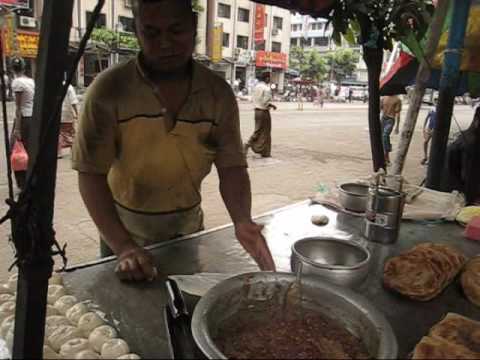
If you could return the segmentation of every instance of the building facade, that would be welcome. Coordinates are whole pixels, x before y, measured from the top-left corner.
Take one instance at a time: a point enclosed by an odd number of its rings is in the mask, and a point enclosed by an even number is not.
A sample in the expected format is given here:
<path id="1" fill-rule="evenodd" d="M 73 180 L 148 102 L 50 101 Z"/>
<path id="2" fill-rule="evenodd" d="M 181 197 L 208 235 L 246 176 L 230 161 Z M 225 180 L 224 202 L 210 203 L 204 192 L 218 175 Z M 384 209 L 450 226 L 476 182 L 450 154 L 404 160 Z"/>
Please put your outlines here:
<path id="1" fill-rule="evenodd" d="M 288 68 L 288 56 L 290 49 L 290 12 L 277 7 L 261 5 L 248 0 L 210 0 L 205 2 L 206 10 L 201 16 L 206 16 L 206 54 L 211 60 L 211 67 L 228 81 L 236 87 L 251 90 L 258 72 L 269 70 L 272 74 L 272 81 L 282 92 L 284 85 L 285 73 Z M 202 46 L 199 50 L 203 50 Z"/>
<path id="2" fill-rule="evenodd" d="M 322 53 L 327 53 L 336 50 L 338 47 L 332 37 L 333 33 L 333 26 L 324 19 L 315 19 L 309 16 L 297 15 L 292 15 L 291 26 L 291 38 L 290 43 L 291 47 L 297 46 Z M 353 78 L 348 80 L 364 83 L 368 82 L 368 76 L 366 64 L 360 56 L 360 61 L 357 66 L 357 70 Z M 361 53 L 361 46 L 355 46 L 351 48 Z M 348 44 L 344 43 L 342 47 L 350 47 Z"/>

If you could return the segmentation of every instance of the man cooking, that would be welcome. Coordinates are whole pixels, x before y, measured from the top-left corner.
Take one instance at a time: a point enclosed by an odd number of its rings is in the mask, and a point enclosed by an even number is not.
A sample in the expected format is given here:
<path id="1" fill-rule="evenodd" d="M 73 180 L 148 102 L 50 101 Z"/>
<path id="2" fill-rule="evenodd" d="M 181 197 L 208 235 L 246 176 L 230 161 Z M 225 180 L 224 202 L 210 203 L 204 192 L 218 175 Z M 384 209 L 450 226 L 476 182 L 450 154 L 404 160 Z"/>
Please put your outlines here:
<path id="1" fill-rule="evenodd" d="M 192 9 L 191 0 L 135 0 L 133 4 L 136 32 L 142 52 L 136 59 L 112 68 L 98 76 L 87 92 L 73 154 L 73 168 L 78 171 L 80 192 L 88 210 L 101 234 L 101 256 L 114 254 L 118 257 L 117 274 L 124 280 L 151 280 L 157 275 L 152 257 L 143 246 L 203 230 L 200 189 L 202 181 L 210 173 L 212 164 L 216 166 L 220 181 L 220 192 L 234 224 L 237 239 L 263 270 L 274 270 L 275 266 L 266 242 L 261 233 L 262 227 L 252 221 L 250 183 L 239 128 L 239 112 L 234 94 L 226 82 L 191 58 L 195 45 L 197 19 Z"/>

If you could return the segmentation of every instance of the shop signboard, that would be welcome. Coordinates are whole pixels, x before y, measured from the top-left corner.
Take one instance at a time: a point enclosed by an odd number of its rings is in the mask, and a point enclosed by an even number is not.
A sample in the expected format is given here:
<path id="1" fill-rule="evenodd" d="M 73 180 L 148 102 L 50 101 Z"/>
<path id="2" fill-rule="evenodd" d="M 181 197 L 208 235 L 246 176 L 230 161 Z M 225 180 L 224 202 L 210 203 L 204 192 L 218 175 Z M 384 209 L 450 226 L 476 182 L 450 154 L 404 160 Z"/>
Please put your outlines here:
<path id="1" fill-rule="evenodd" d="M 30 8 L 30 0 L 0 0 L 0 5 L 7 6 L 9 6 L 17 8 Z"/>
<path id="2" fill-rule="evenodd" d="M 211 59 L 213 63 L 217 63 L 221 61 L 223 58 L 223 24 L 219 23 L 214 26 L 213 33 L 212 50 Z"/>
<path id="3" fill-rule="evenodd" d="M 5 16 L 5 22 L 2 31 L 2 37 L 3 49 L 5 56 L 10 56 L 14 53 L 16 39 L 15 28 L 15 15 L 11 13 L 6 15 Z"/>
<path id="4" fill-rule="evenodd" d="M 270 52 L 264 51 L 256 51 L 256 67 L 267 67 L 277 69 L 288 69 L 288 59 L 287 54 L 283 53 Z"/>
<path id="5" fill-rule="evenodd" d="M 265 5 L 258 4 L 256 5 L 255 18 L 255 42 L 256 44 L 261 43 L 265 40 L 265 26 L 266 24 L 265 19 L 266 13 L 266 9 Z"/>
<path id="6" fill-rule="evenodd" d="M 18 51 L 18 55 L 25 58 L 36 58 L 38 54 L 39 42 L 39 33 L 33 32 L 28 32 L 18 31 L 17 34 Z"/>

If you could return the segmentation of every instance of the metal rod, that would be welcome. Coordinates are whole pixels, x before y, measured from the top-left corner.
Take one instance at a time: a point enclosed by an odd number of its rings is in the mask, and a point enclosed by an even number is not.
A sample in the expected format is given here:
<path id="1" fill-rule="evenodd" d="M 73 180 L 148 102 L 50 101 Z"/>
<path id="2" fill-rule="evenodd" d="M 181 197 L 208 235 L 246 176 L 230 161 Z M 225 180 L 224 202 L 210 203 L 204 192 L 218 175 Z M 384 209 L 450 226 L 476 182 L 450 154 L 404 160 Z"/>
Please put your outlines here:
<path id="1" fill-rule="evenodd" d="M 447 48 L 445 51 L 445 55 L 441 80 L 440 85 L 439 102 L 437 106 L 437 124 L 433 136 L 431 151 L 431 157 L 428 170 L 427 181 L 427 187 L 436 190 L 441 189 L 447 146 L 451 123 L 454 105 L 455 93 L 458 83 L 460 75 L 460 68 L 463 56 L 464 41 L 470 12 L 471 0 L 455 0 L 453 6 L 453 11 Z"/>

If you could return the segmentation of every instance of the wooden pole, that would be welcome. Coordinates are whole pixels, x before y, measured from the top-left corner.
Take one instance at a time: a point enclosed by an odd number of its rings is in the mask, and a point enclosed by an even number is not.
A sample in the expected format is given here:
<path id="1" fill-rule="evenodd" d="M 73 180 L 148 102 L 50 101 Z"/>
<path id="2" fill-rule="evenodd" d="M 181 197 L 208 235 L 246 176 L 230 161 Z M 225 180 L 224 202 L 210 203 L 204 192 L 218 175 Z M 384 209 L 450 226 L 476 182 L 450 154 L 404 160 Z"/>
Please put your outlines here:
<path id="1" fill-rule="evenodd" d="M 67 54 L 73 7 L 73 0 L 46 0 L 43 9 L 43 17 L 40 40 L 33 116 L 30 129 L 32 140 L 29 144 L 29 163 L 28 180 L 30 184 L 20 198 L 20 204 L 25 204 L 15 222 L 15 228 L 13 233 L 18 259 L 19 275 L 14 335 L 13 359 L 41 359 L 43 355 L 44 336 L 48 283 L 53 269 L 52 248 L 54 238 L 53 229 L 53 221 L 57 160 L 58 138 L 60 123 L 60 112 L 54 121 L 50 122 L 61 98 L 61 89 L 68 58 Z M 33 171 L 38 161 L 42 165 L 41 172 Z M 44 151 L 40 152 L 40 145 L 45 145 Z"/>
<path id="2" fill-rule="evenodd" d="M 400 141 L 397 154 L 392 167 L 392 173 L 399 176 L 403 171 L 405 163 L 414 133 L 426 88 L 427 83 L 430 77 L 431 71 L 430 65 L 435 55 L 442 33 L 443 27 L 451 2 L 450 0 L 438 0 L 435 12 L 430 28 L 430 35 L 426 42 L 424 58 L 421 62 L 416 78 L 416 82 L 414 91 L 402 131 L 400 137 Z"/>
<path id="3" fill-rule="evenodd" d="M 442 182 L 448 139 L 453 111 L 456 88 L 457 88 L 460 75 L 460 67 L 462 59 L 465 35 L 470 12 L 471 0 L 455 0 L 454 4 L 447 49 L 445 51 L 445 56 L 440 87 L 439 102 L 437 108 L 437 121 L 433 136 L 430 160 L 427 178 L 427 187 L 436 190 L 440 190 Z"/>
<path id="4" fill-rule="evenodd" d="M 383 60 L 383 47 L 379 46 L 375 48 L 364 46 L 363 52 L 364 60 L 367 65 L 368 73 L 369 103 L 369 123 L 371 147 L 374 171 L 376 172 L 381 169 L 386 169 L 386 164 L 382 139 L 382 131 L 380 119 L 380 90 L 379 86 Z"/>

